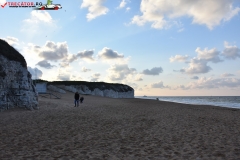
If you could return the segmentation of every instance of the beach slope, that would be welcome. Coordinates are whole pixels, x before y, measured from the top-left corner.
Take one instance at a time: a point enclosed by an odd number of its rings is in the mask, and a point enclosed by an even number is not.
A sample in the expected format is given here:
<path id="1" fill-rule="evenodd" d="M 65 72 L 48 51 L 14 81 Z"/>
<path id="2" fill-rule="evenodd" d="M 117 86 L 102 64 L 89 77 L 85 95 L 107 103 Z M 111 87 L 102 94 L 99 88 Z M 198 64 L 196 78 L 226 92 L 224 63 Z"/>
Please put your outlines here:
<path id="1" fill-rule="evenodd" d="M 199 159 L 240 159 L 240 110 L 220 107 L 191 105 L 173 103 L 142 99 L 117 99 L 94 96 L 84 96 L 85 100 L 79 107 L 74 107 L 73 100 L 73 93 L 62 94 L 62 99 L 52 99 L 39 97 L 39 110 L 29 111 L 21 109 L 15 109 L 6 111 L 0 113 L 0 159 L 112 159 L 126 159 Z"/>

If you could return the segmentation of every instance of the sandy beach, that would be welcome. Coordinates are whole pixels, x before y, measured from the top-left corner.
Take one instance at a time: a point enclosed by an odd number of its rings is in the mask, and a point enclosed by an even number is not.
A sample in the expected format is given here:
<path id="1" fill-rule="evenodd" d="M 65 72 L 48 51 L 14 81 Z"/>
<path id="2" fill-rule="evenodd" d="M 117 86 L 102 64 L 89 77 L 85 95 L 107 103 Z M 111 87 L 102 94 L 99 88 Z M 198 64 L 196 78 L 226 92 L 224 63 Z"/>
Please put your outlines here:
<path id="1" fill-rule="evenodd" d="M 106 159 L 113 160 L 117 159 L 132 160 L 141 159 L 145 160 L 150 159 L 162 160 L 167 159 L 189 159 L 193 160 L 212 159 L 240 159 L 240 110 L 220 107 L 191 105 L 173 103 L 142 99 L 117 99 L 92 96 L 84 96 L 84 103 L 78 107 L 74 107 L 73 100 L 74 93 L 62 94 L 62 99 L 52 99 L 39 97 L 39 110 L 31 111 L 20 109 L 13 109 L 0 113 L 0 159 L 35 159 L 50 159 L 83 159 Z"/>

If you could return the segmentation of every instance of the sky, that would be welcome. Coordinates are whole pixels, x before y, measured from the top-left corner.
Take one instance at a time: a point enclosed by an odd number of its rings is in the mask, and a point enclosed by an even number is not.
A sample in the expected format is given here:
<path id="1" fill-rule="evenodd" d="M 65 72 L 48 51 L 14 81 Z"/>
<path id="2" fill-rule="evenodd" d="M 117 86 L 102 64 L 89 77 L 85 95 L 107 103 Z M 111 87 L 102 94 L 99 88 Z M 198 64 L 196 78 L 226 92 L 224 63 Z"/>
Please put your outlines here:
<path id="1" fill-rule="evenodd" d="M 4 8 L 0 6 L 0 38 L 5 40 L 24 56 L 33 79 L 39 78 L 50 81 L 68 80 L 116 83 L 126 84 L 134 88 L 136 96 L 240 96 L 240 0 L 176 0 L 172 1 L 166 0 L 75 0 L 68 1 L 64 0 L 53 0 L 53 4 L 60 4 L 63 9 L 55 10 L 35 10 L 31 8 L 9 7 L 8 3 Z M 46 5 L 45 1 L 7 1 L 8 2 L 41 2 Z M 4 5 L 6 0 L 0 0 L 0 4 Z"/>

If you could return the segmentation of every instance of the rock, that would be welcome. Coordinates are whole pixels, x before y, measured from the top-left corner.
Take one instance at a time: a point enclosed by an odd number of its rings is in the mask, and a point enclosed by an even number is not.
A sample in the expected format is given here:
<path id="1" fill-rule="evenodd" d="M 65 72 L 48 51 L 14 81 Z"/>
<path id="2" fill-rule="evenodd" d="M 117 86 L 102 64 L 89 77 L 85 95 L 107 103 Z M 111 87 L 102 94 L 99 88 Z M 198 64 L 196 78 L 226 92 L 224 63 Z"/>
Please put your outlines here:
<path id="1" fill-rule="evenodd" d="M 31 78 L 31 74 L 28 72 L 26 62 L 22 55 L 6 42 L 0 39 L 0 110 L 5 110 L 11 108 L 17 107 L 29 109 L 29 110 L 38 109 L 38 98 L 37 93 L 35 89 L 35 87 Z"/>

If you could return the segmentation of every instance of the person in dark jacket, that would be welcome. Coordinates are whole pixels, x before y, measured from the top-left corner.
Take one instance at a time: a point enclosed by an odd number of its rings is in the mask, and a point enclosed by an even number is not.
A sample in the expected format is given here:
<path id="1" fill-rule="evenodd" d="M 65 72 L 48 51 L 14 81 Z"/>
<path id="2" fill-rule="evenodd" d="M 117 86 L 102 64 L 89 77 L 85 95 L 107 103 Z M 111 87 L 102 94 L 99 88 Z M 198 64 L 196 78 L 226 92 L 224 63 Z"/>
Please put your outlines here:
<path id="1" fill-rule="evenodd" d="M 79 98 L 80 96 L 78 92 L 76 92 L 74 97 L 75 99 L 74 103 L 75 101 L 75 106 L 73 107 L 78 107 L 79 105 Z"/>

